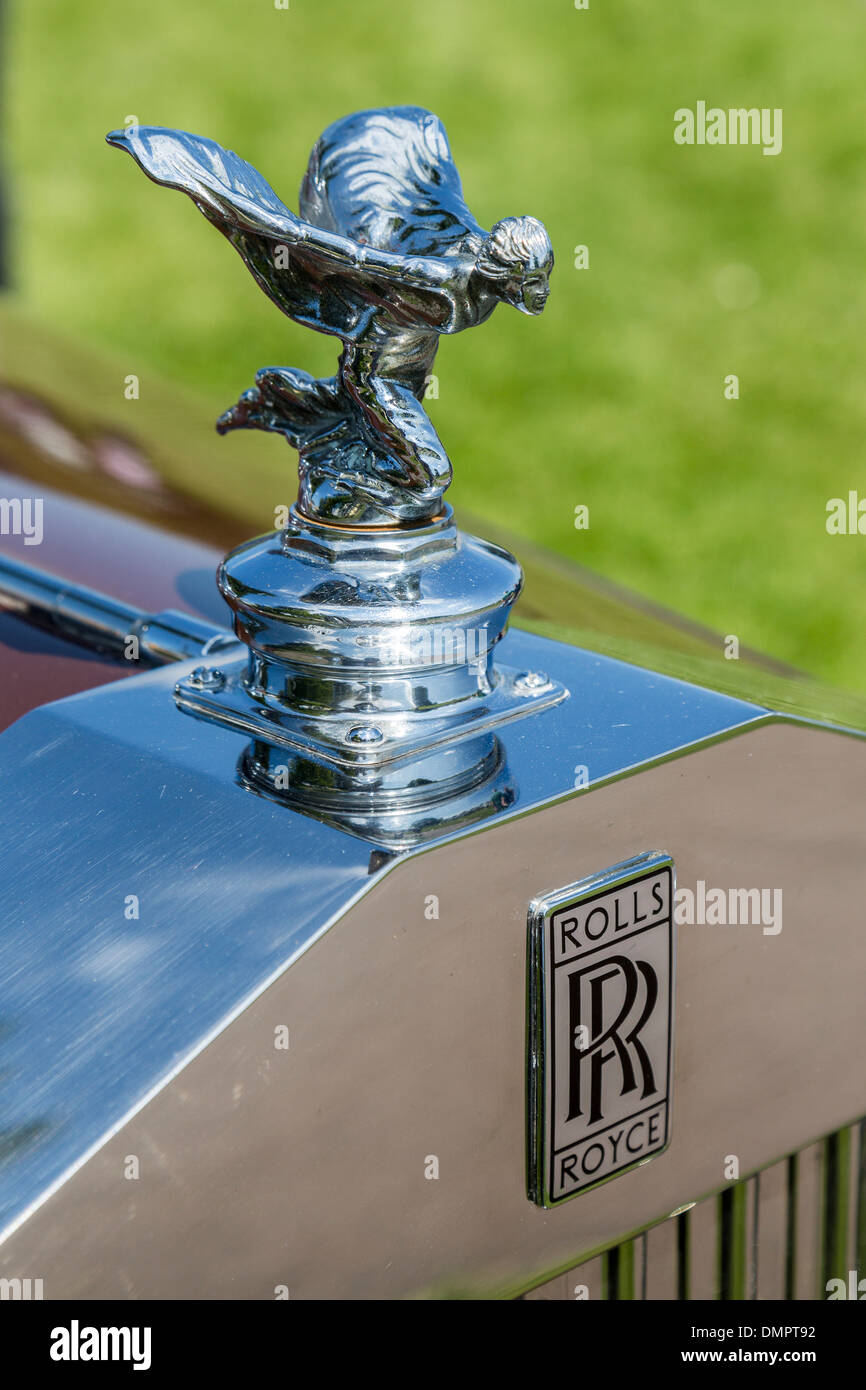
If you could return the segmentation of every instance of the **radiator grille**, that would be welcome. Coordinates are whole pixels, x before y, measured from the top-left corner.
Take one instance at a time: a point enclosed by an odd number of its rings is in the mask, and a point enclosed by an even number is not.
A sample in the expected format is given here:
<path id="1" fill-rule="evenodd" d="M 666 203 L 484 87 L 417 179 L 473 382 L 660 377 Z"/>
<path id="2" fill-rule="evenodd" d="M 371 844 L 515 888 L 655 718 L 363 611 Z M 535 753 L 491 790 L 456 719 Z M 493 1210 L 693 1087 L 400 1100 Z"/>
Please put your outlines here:
<path id="1" fill-rule="evenodd" d="M 866 1120 L 841 1130 L 696 1204 L 525 1294 L 526 1299 L 687 1300 L 825 1300 L 828 1280 L 839 1277 L 847 1283 L 850 1270 L 866 1278 Z"/>

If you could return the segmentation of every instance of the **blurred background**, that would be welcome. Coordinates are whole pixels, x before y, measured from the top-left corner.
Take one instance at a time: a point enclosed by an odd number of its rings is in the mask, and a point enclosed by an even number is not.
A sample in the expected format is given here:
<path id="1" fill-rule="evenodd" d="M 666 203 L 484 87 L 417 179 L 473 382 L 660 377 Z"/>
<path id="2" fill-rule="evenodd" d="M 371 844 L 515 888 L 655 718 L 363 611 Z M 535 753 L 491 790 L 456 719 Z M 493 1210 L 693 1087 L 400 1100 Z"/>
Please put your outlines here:
<path id="1" fill-rule="evenodd" d="M 558 257 L 548 307 L 536 321 L 501 308 L 482 330 L 444 341 L 437 363 L 438 397 L 427 404 L 456 468 L 450 501 L 739 640 L 842 686 L 866 689 L 866 536 L 827 534 L 827 501 L 866 487 L 862 457 L 866 404 L 866 124 L 863 119 L 866 7 L 862 0 L 792 6 L 788 0 L 697 0 L 669 7 L 638 0 L 533 0 L 363 0 L 186 0 L 119 6 L 115 0 L 7 0 L 0 21 L 0 129 L 10 227 L 5 259 L 12 290 L 28 316 L 113 355 L 122 372 L 164 378 L 190 394 L 189 410 L 210 421 L 248 387 L 261 364 L 297 365 L 323 376 L 333 370 L 337 344 L 283 320 L 227 245 L 182 196 L 153 187 L 103 136 L 130 118 L 205 134 L 243 154 L 293 208 L 311 146 L 326 124 L 355 108 L 407 103 L 430 107 L 444 120 L 471 210 L 485 227 L 504 215 L 530 212 L 546 222 Z M 262 530 L 276 501 L 291 500 L 296 456 L 277 438 L 214 437 L 205 459 L 190 459 L 189 487 L 262 511 Z M 678 146 L 673 139 L 673 111 L 703 101 L 715 106 L 783 108 L 783 152 L 766 158 L 759 147 Z M 74 391 L 75 359 L 71 352 L 51 366 Z M 5 353 L 27 356 L 27 328 L 11 340 L 7 324 Z M 739 400 L 725 399 L 725 377 L 739 377 Z M 589 528 L 574 529 L 578 505 L 589 507 Z M 589 268 L 575 268 L 577 246 L 588 247 Z"/>

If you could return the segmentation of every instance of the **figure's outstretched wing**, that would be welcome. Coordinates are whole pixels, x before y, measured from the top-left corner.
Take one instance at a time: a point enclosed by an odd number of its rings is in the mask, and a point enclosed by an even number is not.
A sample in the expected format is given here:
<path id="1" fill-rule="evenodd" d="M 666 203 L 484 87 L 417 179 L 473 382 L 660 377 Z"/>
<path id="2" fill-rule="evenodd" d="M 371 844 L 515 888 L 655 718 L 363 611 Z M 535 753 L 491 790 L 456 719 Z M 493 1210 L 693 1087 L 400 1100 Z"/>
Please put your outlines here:
<path id="1" fill-rule="evenodd" d="M 209 218 L 275 236 L 290 235 L 299 220 L 280 200 L 266 181 L 248 162 L 209 139 L 166 128 L 131 126 L 123 130 L 112 131 L 106 138 L 108 143 L 128 151 L 147 175 L 158 184 L 179 189 L 188 194 Z"/>
<path id="2" fill-rule="evenodd" d="M 383 250 L 418 256 L 438 256 L 459 249 L 476 250 L 486 235 L 464 202 L 460 177 L 452 156 L 444 126 L 438 117 L 423 108 L 409 106 L 369 110 L 349 115 L 328 127 L 314 146 L 300 193 L 299 206 L 302 217 L 311 223 Z"/>
<path id="3" fill-rule="evenodd" d="M 260 285 L 284 313 L 305 324 L 349 341 L 360 333 L 376 306 L 384 304 L 405 325 L 440 327 L 449 320 L 453 303 L 447 291 L 448 267 L 434 258 L 393 254 L 377 250 L 299 219 L 283 204 L 266 181 L 249 163 L 205 137 L 157 127 L 131 127 L 109 133 L 107 142 L 128 151 L 153 182 L 184 191 L 239 252 Z"/>

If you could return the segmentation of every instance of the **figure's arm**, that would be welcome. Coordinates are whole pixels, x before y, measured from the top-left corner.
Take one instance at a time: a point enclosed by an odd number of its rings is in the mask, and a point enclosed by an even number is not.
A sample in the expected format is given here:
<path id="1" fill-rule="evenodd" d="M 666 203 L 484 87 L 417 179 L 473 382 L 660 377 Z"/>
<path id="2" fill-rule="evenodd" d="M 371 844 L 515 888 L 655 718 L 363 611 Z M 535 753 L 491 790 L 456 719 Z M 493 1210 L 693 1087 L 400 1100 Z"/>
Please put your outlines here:
<path id="1" fill-rule="evenodd" d="M 411 257 L 382 251 L 301 221 L 281 201 L 264 178 L 249 163 L 205 137 L 157 127 L 132 127 L 111 132 L 106 138 L 110 144 L 128 151 L 149 178 L 160 185 L 180 189 L 193 199 L 205 215 L 224 230 L 234 228 L 286 246 L 289 252 L 326 270 L 347 274 L 361 283 L 375 277 L 406 288 L 438 292 L 453 300 L 448 290 L 454 267 L 433 257 Z"/>
<path id="2" fill-rule="evenodd" d="M 453 265 L 435 257 L 405 256 L 358 243 L 351 239 L 294 218 L 294 228 L 286 239 L 288 245 L 293 245 L 321 263 L 338 269 L 363 272 L 409 287 L 425 290 L 448 291 L 454 272 Z"/>

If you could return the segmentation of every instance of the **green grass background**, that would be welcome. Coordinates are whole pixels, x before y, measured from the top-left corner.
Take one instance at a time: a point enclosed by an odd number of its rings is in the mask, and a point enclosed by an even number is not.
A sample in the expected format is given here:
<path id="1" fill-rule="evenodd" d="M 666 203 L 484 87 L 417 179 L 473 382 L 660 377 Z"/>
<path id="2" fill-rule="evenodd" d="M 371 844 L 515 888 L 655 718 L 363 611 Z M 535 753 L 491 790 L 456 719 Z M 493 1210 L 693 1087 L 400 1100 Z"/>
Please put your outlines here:
<path id="1" fill-rule="evenodd" d="M 441 396 L 429 406 L 456 467 L 451 500 L 769 653 L 844 685 L 866 688 L 866 536 L 830 537 L 825 530 L 826 500 L 866 486 L 862 452 L 866 411 L 866 4 L 859 0 L 792 5 L 789 0 L 688 0 L 677 4 L 598 0 L 578 12 L 570 0 L 295 0 L 283 11 L 268 0 L 150 0 L 140 5 L 104 0 L 11 0 L 4 45 L 6 160 L 14 197 L 14 267 L 20 296 L 43 319 L 114 350 L 124 372 L 156 370 L 196 392 L 214 416 L 268 363 L 296 364 L 321 373 L 332 371 L 336 345 L 279 317 L 225 243 L 184 198 L 156 188 L 102 136 L 129 116 L 207 134 L 249 158 L 291 206 L 314 138 L 336 116 L 370 105 L 413 103 L 432 107 L 445 121 L 470 204 L 483 225 L 509 213 L 531 212 L 546 221 L 558 256 L 544 317 L 533 321 L 501 308 L 483 330 L 444 342 L 437 364 Z M 674 109 L 703 99 L 710 105 L 784 108 L 784 152 L 769 159 L 756 147 L 677 147 L 672 138 Z M 226 485 L 232 443 L 214 438 L 213 489 Z M 279 441 L 259 439 L 277 471 L 294 465 Z M 573 269 L 573 247 L 590 247 L 590 270 Z M 740 400 L 724 400 L 724 377 L 740 376 Z M 589 505 L 590 530 L 574 530 L 574 507 Z M 731 300 L 730 281 L 752 289 Z"/>

